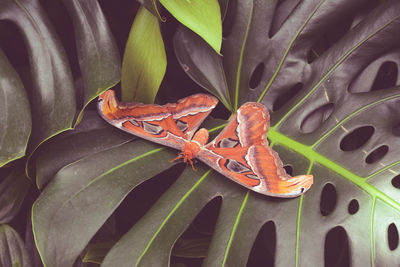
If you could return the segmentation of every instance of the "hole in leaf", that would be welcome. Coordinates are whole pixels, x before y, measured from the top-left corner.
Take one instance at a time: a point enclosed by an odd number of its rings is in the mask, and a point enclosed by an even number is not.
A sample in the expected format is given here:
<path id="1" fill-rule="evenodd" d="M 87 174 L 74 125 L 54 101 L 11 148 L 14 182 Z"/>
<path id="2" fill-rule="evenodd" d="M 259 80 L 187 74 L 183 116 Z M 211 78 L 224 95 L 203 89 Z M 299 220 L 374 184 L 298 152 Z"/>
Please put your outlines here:
<path id="1" fill-rule="evenodd" d="M 393 223 L 391 223 L 388 227 L 387 233 L 388 239 L 388 243 L 389 249 L 393 251 L 394 250 L 398 247 L 399 241 L 399 235 L 398 230 L 395 224 Z"/>
<path id="2" fill-rule="evenodd" d="M 205 205 L 204 207 L 196 217 L 192 223 L 182 235 L 178 238 L 173 247 L 171 255 L 171 259 L 184 258 L 204 258 L 207 254 L 208 248 L 211 241 L 211 236 L 214 231 L 217 219 L 222 203 L 222 197 L 216 197 Z"/>
<path id="3" fill-rule="evenodd" d="M 337 199 L 337 195 L 336 190 L 334 185 L 330 183 L 327 183 L 323 188 L 322 193 L 321 191 L 320 206 L 320 211 L 323 216 L 326 216 L 330 214 L 334 209 L 335 208 Z"/>
<path id="4" fill-rule="evenodd" d="M 389 149 L 390 148 L 386 145 L 384 145 L 379 147 L 370 153 L 367 157 L 365 161 L 367 162 L 365 163 L 371 164 L 376 162 L 382 159 L 387 153 Z"/>
<path id="5" fill-rule="evenodd" d="M 332 113 L 334 109 L 334 105 L 332 103 L 328 103 L 324 105 L 311 112 L 309 115 L 307 115 L 301 124 L 300 128 L 303 133 L 309 133 L 313 132 L 321 126 L 329 117 Z"/>
<path id="6" fill-rule="evenodd" d="M 319 57 L 326 51 L 342 37 L 350 29 L 352 22 L 352 17 L 355 15 L 352 15 L 346 18 L 346 14 L 342 14 L 341 21 L 336 23 L 332 23 L 332 25 L 325 29 L 322 29 L 319 31 L 325 33 L 320 36 L 318 40 L 314 44 L 308 53 L 307 60 L 308 63 L 312 63 L 312 62 Z"/>
<path id="7" fill-rule="evenodd" d="M 384 62 L 380 67 L 371 88 L 371 91 L 380 90 L 393 87 L 396 85 L 398 72 L 398 68 L 396 63 L 391 61 L 387 62 Z"/>
<path id="8" fill-rule="evenodd" d="M 329 231 L 325 237 L 324 256 L 324 267 L 335 267 L 339 266 L 343 267 L 350 266 L 350 252 L 347 234 L 343 227 L 337 226 Z"/>
<path id="9" fill-rule="evenodd" d="M 398 175 L 394 177 L 391 181 L 392 185 L 396 188 L 400 189 L 400 175 Z"/>
<path id="10" fill-rule="evenodd" d="M 352 151 L 360 148 L 361 147 L 370 139 L 374 132 L 374 128 L 371 126 L 365 126 L 358 128 L 349 133 L 341 140 L 340 145 L 341 150 L 346 151 Z"/>
<path id="11" fill-rule="evenodd" d="M 139 185 L 132 191 L 128 195 L 118 207 L 114 213 L 117 219 L 117 228 L 122 234 L 128 231 L 151 207 L 158 199 L 177 179 L 186 167 L 185 164 L 178 164 L 158 174 L 152 178 L 145 181 Z"/>
<path id="12" fill-rule="evenodd" d="M 254 243 L 246 266 L 248 267 L 257 266 L 274 266 L 276 249 L 276 228 L 274 222 L 270 221 L 263 225 L 263 226 L 260 230 Z"/>
<path id="13" fill-rule="evenodd" d="M 357 213 L 357 212 L 359 209 L 359 204 L 357 200 L 356 199 L 352 199 L 349 204 L 348 206 L 348 210 L 349 214 L 353 215 L 353 214 Z"/>
<path id="14" fill-rule="evenodd" d="M 400 123 L 399 123 L 393 127 L 392 130 L 393 135 L 400 137 Z"/>
<path id="15" fill-rule="evenodd" d="M 272 110 L 275 111 L 279 110 L 282 107 L 288 102 L 303 88 L 303 84 L 301 83 L 297 83 L 287 91 L 277 97 L 273 105 Z"/>
<path id="16" fill-rule="evenodd" d="M 249 83 L 249 87 L 253 89 L 255 89 L 259 84 L 261 80 L 265 65 L 262 61 L 261 63 L 258 64 L 252 74 Z"/>
<path id="17" fill-rule="evenodd" d="M 209 234 L 211 234 L 214 230 L 218 216 L 222 203 L 222 197 L 216 197 L 211 201 L 207 203 L 207 204 L 196 217 L 193 222 L 192 225 L 195 230 L 200 233 Z"/>
<path id="18" fill-rule="evenodd" d="M 285 169 L 286 173 L 292 176 L 293 171 L 293 167 L 290 165 L 285 165 L 283 168 Z"/>

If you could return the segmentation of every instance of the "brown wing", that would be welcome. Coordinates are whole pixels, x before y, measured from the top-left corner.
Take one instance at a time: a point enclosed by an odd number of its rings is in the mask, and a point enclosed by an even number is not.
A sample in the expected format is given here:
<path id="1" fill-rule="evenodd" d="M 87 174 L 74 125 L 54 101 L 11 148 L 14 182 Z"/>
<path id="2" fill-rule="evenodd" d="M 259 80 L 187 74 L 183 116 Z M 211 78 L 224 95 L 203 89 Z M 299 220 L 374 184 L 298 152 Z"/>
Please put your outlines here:
<path id="1" fill-rule="evenodd" d="M 292 197 L 297 196 L 309 189 L 313 182 L 313 175 L 303 175 L 292 177 L 285 172 L 278 154 L 268 145 L 267 134 L 269 127 L 269 114 L 267 109 L 263 104 L 250 102 L 241 106 L 227 125 L 216 138 L 202 149 L 198 156 L 198 158 L 221 173 L 229 178 L 250 189 L 266 195 L 284 197 Z"/>
<path id="2" fill-rule="evenodd" d="M 119 102 L 115 95 L 114 91 L 108 90 L 99 96 L 98 105 L 99 114 L 109 123 L 127 132 L 148 140 L 181 150 L 185 142 L 190 139 L 201 123 L 213 109 L 217 103 L 217 99 L 209 95 L 203 94 L 199 94 L 187 97 L 180 100 L 175 104 L 158 105 L 154 104 L 128 103 L 123 103 Z"/>

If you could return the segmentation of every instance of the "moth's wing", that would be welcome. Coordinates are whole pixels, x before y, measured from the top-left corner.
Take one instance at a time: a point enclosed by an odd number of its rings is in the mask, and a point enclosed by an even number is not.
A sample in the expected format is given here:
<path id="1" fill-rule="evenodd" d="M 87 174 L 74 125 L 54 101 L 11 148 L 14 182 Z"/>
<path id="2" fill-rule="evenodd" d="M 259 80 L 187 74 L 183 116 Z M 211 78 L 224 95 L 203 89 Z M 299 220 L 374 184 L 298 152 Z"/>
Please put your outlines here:
<path id="1" fill-rule="evenodd" d="M 292 177 L 287 174 L 278 155 L 273 149 L 269 147 L 267 139 L 267 132 L 269 128 L 269 113 L 264 105 L 257 103 L 246 103 L 240 107 L 236 113 L 227 125 L 215 139 L 201 150 L 198 156 L 199 159 L 234 181 L 252 190 L 269 196 L 288 197 L 298 196 L 309 189 L 313 182 L 313 175 L 303 175 Z"/>
<path id="2" fill-rule="evenodd" d="M 205 118 L 217 104 L 217 99 L 209 95 L 201 94 L 190 96 L 180 100 L 175 104 L 158 105 L 154 104 L 128 103 L 123 103 L 119 102 L 115 95 L 114 91 L 108 90 L 99 96 L 98 105 L 99 112 L 104 119 L 112 125 L 132 134 L 156 143 L 172 147 L 176 149 L 181 150 L 187 140 L 190 139 L 194 132 Z"/>
<path id="3" fill-rule="evenodd" d="M 205 94 L 196 94 L 191 96 L 181 99 L 175 104 L 167 104 L 168 108 L 172 114 L 172 117 L 181 131 L 185 134 L 186 138 L 190 140 L 200 125 L 213 109 L 217 105 L 218 101 L 215 97 Z"/>
<path id="4" fill-rule="evenodd" d="M 166 105 L 145 104 L 137 103 L 123 103 L 119 102 L 115 95 L 114 91 L 108 90 L 99 96 L 98 103 L 98 112 L 104 119 L 112 125 L 129 133 L 135 135 L 153 142 L 172 147 L 179 150 L 181 149 L 186 141 L 186 137 L 176 124 L 172 117 L 171 113 Z"/>

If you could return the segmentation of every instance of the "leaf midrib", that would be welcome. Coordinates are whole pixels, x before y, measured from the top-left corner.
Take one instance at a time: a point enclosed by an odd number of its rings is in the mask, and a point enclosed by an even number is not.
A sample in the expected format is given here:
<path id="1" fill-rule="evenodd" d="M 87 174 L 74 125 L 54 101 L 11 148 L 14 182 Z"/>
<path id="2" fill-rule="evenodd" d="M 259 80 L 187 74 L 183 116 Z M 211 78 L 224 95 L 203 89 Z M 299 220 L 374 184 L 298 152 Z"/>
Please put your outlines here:
<path id="1" fill-rule="evenodd" d="M 196 189 L 205 178 L 209 175 L 212 170 L 211 167 L 209 170 L 204 173 L 201 177 L 184 195 L 173 208 L 168 214 L 163 221 L 151 238 L 147 244 L 143 251 L 137 260 L 135 264 L 135 267 L 139 265 L 142 259 L 147 252 L 153 242 L 162 229 L 166 224 L 170 218 L 175 212 L 182 204 L 187 197 Z"/>
<path id="2" fill-rule="evenodd" d="M 289 148 L 294 151 L 303 156 L 309 160 L 311 164 L 319 163 L 326 168 L 340 175 L 359 187 L 365 191 L 372 196 L 381 199 L 385 203 L 389 205 L 398 211 L 400 211 L 400 203 L 394 200 L 373 186 L 366 182 L 364 178 L 355 174 L 347 169 L 324 156 L 313 150 L 311 146 L 305 145 L 294 140 L 276 131 L 275 129 L 271 128 L 268 134 L 270 139 L 274 142 Z"/>
<path id="3" fill-rule="evenodd" d="M 164 149 L 164 147 L 159 147 L 161 148 L 154 149 L 146 152 L 120 164 L 117 166 L 110 169 L 98 176 L 93 179 L 87 184 L 76 192 L 66 200 L 64 201 L 60 207 L 56 209 L 54 213 L 52 215 L 49 221 L 49 225 L 53 224 L 53 219 L 59 214 L 66 205 L 68 203 L 79 194 L 81 193 L 91 185 L 95 182 L 102 178 L 103 178 L 108 174 L 122 167 L 140 159 L 160 151 Z M 38 243 L 35 228 L 34 215 L 35 207 L 37 204 L 37 202 L 35 202 L 32 207 L 31 211 L 32 217 L 32 227 L 34 239 L 37 249 L 38 247 L 38 252 L 44 266 L 46 266 L 44 259 L 43 254 L 44 253 L 46 244 L 42 249 L 44 250 L 40 250 L 41 246 Z M 49 228 L 51 228 L 50 225 Z"/>

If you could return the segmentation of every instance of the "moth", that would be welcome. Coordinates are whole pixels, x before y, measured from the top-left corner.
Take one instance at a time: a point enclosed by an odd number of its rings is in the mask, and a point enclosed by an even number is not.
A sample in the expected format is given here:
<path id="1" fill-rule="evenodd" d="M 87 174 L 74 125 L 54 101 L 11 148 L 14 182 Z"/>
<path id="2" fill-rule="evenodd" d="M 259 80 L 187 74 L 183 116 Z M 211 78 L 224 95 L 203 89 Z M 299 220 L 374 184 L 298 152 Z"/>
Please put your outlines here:
<path id="1" fill-rule="evenodd" d="M 135 103 L 120 103 L 111 89 L 98 96 L 98 112 L 108 123 L 129 133 L 150 141 L 182 151 L 175 160 L 181 158 L 193 166 L 193 159 L 197 158 L 223 175 L 249 189 L 265 195 L 285 198 L 298 196 L 308 190 L 313 183 L 313 175 L 301 175 L 292 177 L 286 173 L 279 155 L 269 146 L 267 138 L 270 116 L 267 108 L 261 103 L 248 102 L 242 105 L 215 139 L 208 143 L 209 132 L 204 128 L 197 130 L 203 121 L 219 102 L 215 97 L 205 94 L 197 94 L 181 99 L 176 103 L 170 103 L 163 105 Z"/>

